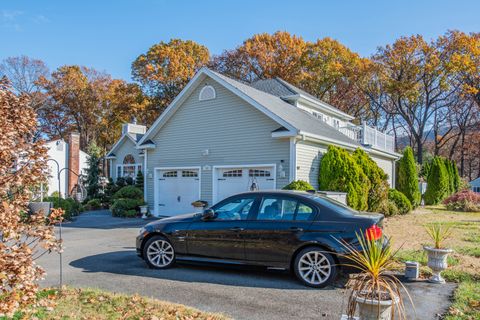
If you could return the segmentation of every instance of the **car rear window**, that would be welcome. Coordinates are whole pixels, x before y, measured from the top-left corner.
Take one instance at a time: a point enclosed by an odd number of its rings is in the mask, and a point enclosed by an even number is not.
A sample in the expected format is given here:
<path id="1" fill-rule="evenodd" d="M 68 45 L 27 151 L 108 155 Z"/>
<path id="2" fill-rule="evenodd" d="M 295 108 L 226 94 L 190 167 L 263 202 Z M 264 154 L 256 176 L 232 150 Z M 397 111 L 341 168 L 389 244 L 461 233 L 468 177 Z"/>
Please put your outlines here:
<path id="1" fill-rule="evenodd" d="M 331 210 L 344 215 L 352 215 L 357 213 L 359 212 L 351 208 L 344 204 L 332 199 L 326 197 L 314 196 L 313 195 L 312 199 L 323 206 Z"/>

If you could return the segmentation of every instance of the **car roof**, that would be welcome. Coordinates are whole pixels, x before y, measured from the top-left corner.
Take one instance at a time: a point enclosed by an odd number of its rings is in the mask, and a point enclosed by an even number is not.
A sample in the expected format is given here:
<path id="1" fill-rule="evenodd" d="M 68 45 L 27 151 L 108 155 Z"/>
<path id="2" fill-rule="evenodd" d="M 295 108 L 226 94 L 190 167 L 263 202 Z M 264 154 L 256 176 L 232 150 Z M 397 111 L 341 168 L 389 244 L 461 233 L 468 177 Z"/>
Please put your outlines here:
<path id="1" fill-rule="evenodd" d="M 264 190 L 252 191 L 244 192 L 236 194 L 237 195 L 260 195 L 264 194 L 287 195 L 293 195 L 302 196 L 307 198 L 320 197 L 325 197 L 321 195 L 316 193 L 312 190 L 312 192 L 296 190 L 283 190 L 273 189 L 271 190 Z"/>

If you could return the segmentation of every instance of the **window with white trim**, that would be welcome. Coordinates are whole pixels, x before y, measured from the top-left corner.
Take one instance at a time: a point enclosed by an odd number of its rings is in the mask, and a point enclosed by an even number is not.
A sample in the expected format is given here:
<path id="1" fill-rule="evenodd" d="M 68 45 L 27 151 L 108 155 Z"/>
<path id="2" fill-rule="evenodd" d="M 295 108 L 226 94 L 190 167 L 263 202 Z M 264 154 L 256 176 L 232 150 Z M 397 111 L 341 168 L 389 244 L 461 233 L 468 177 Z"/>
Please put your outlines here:
<path id="1" fill-rule="evenodd" d="M 142 171 L 142 165 L 138 163 L 135 163 L 135 159 L 132 154 L 127 154 L 124 158 L 122 164 L 117 165 L 117 179 L 121 177 L 126 178 L 131 177 L 129 178 L 135 179 L 139 171 Z"/>
<path id="2" fill-rule="evenodd" d="M 225 171 L 223 173 L 223 177 L 242 177 L 242 169 L 237 169 L 233 170 Z"/>

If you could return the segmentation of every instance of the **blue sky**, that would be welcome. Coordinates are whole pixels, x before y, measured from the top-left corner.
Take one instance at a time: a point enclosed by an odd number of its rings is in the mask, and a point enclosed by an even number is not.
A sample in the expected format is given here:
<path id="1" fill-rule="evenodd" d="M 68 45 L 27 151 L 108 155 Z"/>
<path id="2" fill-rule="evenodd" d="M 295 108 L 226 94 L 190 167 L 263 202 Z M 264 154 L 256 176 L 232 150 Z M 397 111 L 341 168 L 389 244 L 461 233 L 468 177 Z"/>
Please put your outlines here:
<path id="1" fill-rule="evenodd" d="M 456 29 L 468 32 L 480 32 L 480 1 L 448 1 L 444 0 L 428 1 L 346 1 L 302 1 L 298 0 L 284 1 L 239 0 L 235 1 L 220 0 L 182 1 L 150 0 L 80 0 L 74 1 L 0 0 L 0 59 L 23 54 L 44 60 L 51 69 L 66 64 L 79 64 L 105 71 L 116 77 L 130 80 L 130 65 L 133 60 L 155 43 L 173 38 L 190 39 L 207 46 L 212 54 L 220 53 L 225 49 L 232 49 L 245 39 L 256 33 L 285 30 L 311 40 L 328 36 L 338 40 L 363 56 L 368 56 L 375 52 L 376 48 L 392 42 L 401 35 L 421 34 L 427 39 L 432 39 L 450 29 Z"/>

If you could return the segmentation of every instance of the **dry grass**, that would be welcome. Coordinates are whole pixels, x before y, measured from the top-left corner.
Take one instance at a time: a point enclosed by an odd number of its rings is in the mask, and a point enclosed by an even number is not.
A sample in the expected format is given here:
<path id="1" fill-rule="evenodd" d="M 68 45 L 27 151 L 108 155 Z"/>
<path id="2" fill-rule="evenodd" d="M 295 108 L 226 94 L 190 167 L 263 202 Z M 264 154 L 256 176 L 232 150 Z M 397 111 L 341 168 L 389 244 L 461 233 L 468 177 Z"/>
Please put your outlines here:
<path id="1" fill-rule="evenodd" d="M 450 267 L 449 273 L 467 273 L 477 277 L 480 273 L 480 259 L 477 254 L 480 243 L 480 213 L 455 212 L 446 210 L 443 206 L 432 206 L 417 209 L 411 214 L 386 218 L 384 223 L 385 233 L 392 238 L 394 248 L 401 248 L 398 256 L 410 256 L 410 253 L 416 252 L 420 255 L 424 245 L 432 245 L 431 241 L 424 227 L 426 224 L 437 223 L 447 225 L 451 227 L 452 234 L 444 243 L 446 247 L 452 248 L 456 251 L 451 255 L 454 260 L 459 262 Z"/>
<path id="2" fill-rule="evenodd" d="M 26 311 L 16 314 L 13 319 L 90 319 L 98 320 L 119 319 L 158 320 L 224 320 L 229 319 L 221 314 L 207 313 L 181 305 L 147 298 L 136 295 L 126 295 L 113 293 L 92 289 L 81 289 L 65 288 L 60 295 L 56 290 L 45 290 L 40 293 L 40 307 L 30 312 Z M 1 317 L 0 320 L 6 319 Z"/>

